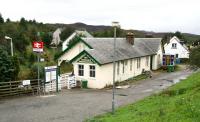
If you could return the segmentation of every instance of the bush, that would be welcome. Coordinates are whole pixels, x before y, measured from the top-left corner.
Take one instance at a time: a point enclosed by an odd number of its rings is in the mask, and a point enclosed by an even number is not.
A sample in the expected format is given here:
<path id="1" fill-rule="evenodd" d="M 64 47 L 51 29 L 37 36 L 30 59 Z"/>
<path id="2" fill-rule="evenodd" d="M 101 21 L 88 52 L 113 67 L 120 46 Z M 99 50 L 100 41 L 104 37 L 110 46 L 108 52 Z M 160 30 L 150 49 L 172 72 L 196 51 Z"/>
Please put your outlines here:
<path id="1" fill-rule="evenodd" d="M 200 67 L 200 60 L 199 62 L 200 56 L 200 47 L 199 47 L 192 49 L 190 55 L 190 60 L 189 61 L 190 65 L 198 67 Z"/>

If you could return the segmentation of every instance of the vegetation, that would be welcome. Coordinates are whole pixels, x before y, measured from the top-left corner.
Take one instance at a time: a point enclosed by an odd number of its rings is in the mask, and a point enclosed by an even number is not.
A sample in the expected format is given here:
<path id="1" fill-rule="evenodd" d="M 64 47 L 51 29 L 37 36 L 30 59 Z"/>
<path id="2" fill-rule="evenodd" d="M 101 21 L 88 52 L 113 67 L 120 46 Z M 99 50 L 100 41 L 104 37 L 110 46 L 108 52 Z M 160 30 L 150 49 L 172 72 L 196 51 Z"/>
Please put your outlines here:
<path id="1" fill-rule="evenodd" d="M 20 69 L 19 66 L 19 61 L 17 56 L 12 57 L 10 56 L 9 56 L 7 52 L 0 48 L 0 75 L 1 73 L 0 78 L 0 82 L 6 82 L 12 80 L 16 80 Z"/>
<path id="2" fill-rule="evenodd" d="M 190 53 L 190 59 L 189 57 L 190 63 L 190 65 L 197 67 L 200 67 L 200 60 L 199 62 L 200 56 L 200 47 L 196 47 L 198 48 L 193 48 Z"/>
<path id="3" fill-rule="evenodd" d="M 185 80 L 184 80 L 169 88 L 161 93 L 153 95 L 135 103 L 125 106 L 121 107 L 117 109 L 115 114 L 108 113 L 103 115 L 97 116 L 91 119 L 86 120 L 86 121 L 91 122 L 141 122 L 196 122 L 200 121 L 200 101 L 199 103 L 200 95 L 200 91 L 199 93 L 200 85 L 200 72 L 199 72 L 192 75 Z"/>

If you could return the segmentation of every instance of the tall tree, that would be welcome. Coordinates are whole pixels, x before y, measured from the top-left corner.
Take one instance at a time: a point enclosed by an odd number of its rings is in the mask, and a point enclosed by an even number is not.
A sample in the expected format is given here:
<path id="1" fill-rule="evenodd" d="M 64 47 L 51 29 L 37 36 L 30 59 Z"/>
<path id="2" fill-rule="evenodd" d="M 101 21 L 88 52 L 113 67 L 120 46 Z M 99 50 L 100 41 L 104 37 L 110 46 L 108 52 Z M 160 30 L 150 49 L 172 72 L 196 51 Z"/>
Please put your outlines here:
<path id="1" fill-rule="evenodd" d="M 15 80 L 18 74 L 19 70 L 19 65 L 18 60 L 15 56 L 15 59 L 14 57 L 10 57 L 6 51 L 0 48 L 0 75 L 1 73 L 0 78 L 0 82 L 6 82 L 11 80 Z"/>
<path id="2" fill-rule="evenodd" d="M 4 19 L 1 14 L 0 12 L 0 24 L 3 24 L 4 23 Z"/>

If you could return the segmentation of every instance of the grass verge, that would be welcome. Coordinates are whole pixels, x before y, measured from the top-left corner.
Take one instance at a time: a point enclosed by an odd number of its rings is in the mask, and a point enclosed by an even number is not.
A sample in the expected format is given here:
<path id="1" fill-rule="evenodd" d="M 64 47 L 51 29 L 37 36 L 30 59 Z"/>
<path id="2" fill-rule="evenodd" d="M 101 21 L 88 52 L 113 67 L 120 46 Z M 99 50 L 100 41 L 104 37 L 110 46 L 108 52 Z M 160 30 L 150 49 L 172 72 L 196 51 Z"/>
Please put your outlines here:
<path id="1" fill-rule="evenodd" d="M 190 76 L 185 80 L 182 81 L 158 94 L 153 95 L 135 103 L 125 106 L 121 107 L 117 109 L 115 114 L 113 116 L 111 113 L 107 113 L 103 115 L 97 116 L 93 118 L 86 120 L 86 122 L 199 122 L 200 120 L 200 72 L 199 72 Z"/>

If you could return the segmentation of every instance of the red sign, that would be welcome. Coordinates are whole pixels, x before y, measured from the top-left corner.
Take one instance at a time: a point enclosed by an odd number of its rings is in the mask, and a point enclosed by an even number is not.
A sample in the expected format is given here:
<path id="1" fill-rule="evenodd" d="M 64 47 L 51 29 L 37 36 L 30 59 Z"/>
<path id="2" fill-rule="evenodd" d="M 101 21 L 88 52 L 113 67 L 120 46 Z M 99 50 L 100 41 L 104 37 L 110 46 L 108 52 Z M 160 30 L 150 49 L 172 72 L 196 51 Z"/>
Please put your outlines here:
<path id="1" fill-rule="evenodd" d="M 43 42 L 42 41 L 38 42 L 36 42 L 36 41 L 32 43 L 34 53 L 35 52 L 43 52 Z"/>

